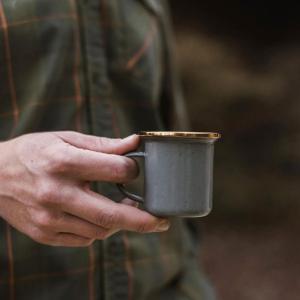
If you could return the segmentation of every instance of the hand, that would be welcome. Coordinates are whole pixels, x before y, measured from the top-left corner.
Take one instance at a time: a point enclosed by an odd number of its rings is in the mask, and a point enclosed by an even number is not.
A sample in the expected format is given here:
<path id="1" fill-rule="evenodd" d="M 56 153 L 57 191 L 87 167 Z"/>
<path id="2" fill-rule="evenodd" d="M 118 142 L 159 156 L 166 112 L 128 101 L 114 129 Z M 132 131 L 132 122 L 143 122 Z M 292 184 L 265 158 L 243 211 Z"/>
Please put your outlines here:
<path id="1" fill-rule="evenodd" d="M 0 143 L 0 216 L 17 229 L 40 243 L 56 246 L 88 246 L 96 239 L 105 239 L 119 230 L 128 230 L 143 233 L 167 230 L 169 225 L 168 220 L 157 218 L 135 207 L 122 203 L 116 203 L 109 199 L 92 191 L 89 187 L 89 181 L 126 182 L 134 178 L 137 174 L 137 167 L 134 161 L 121 155 L 126 152 L 136 149 L 139 141 L 138 136 L 134 135 L 124 139 L 112 139 L 95 137 L 74 132 L 50 132 L 46 133 L 37 133 L 24 135 L 9 141 Z"/>

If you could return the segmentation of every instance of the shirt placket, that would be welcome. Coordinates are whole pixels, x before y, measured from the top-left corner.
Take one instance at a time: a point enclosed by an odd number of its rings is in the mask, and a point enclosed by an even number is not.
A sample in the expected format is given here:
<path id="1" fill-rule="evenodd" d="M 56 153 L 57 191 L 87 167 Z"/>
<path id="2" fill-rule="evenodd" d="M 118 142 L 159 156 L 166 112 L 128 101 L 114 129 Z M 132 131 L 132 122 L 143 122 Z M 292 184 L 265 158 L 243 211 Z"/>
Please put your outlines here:
<path id="1" fill-rule="evenodd" d="M 113 136 L 112 128 L 111 124 L 112 124 L 111 104 L 109 99 L 109 95 L 111 90 L 111 83 L 108 74 L 107 47 L 105 39 L 105 30 L 102 23 L 101 12 L 103 0 L 84 0 L 83 3 L 84 3 L 82 11 L 83 21 L 83 29 L 84 33 L 83 40 L 83 44 L 86 61 L 86 71 L 87 80 L 86 80 L 89 109 L 88 113 L 90 114 L 89 119 L 91 123 L 91 132 L 97 135 L 109 137 Z"/>
<path id="2" fill-rule="evenodd" d="M 81 13 L 82 45 L 85 64 L 85 77 L 87 108 L 87 120 L 89 121 L 90 133 L 95 135 L 109 137 L 115 136 L 114 127 L 114 117 L 112 107 L 112 95 L 111 91 L 112 87 L 111 79 L 109 77 L 109 62 L 107 58 L 109 44 L 107 40 L 107 26 L 111 26 L 104 11 L 109 2 L 105 0 L 81 0 Z M 125 266 L 125 262 L 126 250 L 122 234 L 116 234 L 106 241 L 99 242 L 100 246 L 97 250 L 99 255 L 100 282 L 95 282 L 96 295 L 99 295 L 98 299 L 105 300 L 122 300 L 128 299 L 128 275 Z M 101 185 L 98 185 L 98 191 L 101 191 Z"/>

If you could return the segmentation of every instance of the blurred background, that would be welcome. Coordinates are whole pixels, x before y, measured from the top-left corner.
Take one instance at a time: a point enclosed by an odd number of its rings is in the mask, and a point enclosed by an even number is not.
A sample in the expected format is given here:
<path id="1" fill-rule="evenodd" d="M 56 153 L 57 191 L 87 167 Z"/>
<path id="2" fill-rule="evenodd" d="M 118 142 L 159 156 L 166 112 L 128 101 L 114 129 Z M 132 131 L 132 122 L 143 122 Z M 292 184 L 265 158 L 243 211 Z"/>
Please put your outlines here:
<path id="1" fill-rule="evenodd" d="M 194 131 L 214 131 L 221 132 L 223 137 L 216 145 L 214 196 L 214 210 L 210 215 L 199 222 L 203 232 L 201 254 L 201 263 L 216 289 L 219 299 L 228 300 L 283 300 L 298 300 L 300 291 L 300 144 L 300 6 L 297 2 L 289 1 L 282 2 L 254 0 L 250 1 L 221 1 L 171 0 L 171 4 L 177 45 L 177 54 L 184 91 Z"/>

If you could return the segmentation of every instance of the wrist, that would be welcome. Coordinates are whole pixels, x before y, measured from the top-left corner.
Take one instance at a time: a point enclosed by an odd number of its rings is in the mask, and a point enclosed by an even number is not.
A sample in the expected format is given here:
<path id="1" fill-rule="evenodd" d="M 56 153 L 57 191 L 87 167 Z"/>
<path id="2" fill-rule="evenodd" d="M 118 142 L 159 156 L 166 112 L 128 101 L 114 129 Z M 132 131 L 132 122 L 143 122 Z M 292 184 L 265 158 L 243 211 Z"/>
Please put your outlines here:
<path id="1" fill-rule="evenodd" d="M 10 183 L 14 174 L 16 171 L 14 167 L 13 168 L 14 162 L 13 155 L 13 148 L 11 144 L 11 141 L 6 141 L 4 142 L 0 142 L 0 154 L 1 152 L 0 159 L 0 197 L 6 195 L 6 191 L 9 190 Z"/>

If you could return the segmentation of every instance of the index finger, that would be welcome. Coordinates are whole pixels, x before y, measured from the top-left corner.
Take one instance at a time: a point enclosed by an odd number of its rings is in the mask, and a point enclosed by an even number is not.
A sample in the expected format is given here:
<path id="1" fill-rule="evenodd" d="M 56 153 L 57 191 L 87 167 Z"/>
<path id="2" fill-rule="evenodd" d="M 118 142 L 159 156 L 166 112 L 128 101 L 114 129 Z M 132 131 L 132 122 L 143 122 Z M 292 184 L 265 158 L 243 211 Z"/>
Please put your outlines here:
<path id="1" fill-rule="evenodd" d="M 125 138 L 109 138 L 90 135 L 84 134 L 78 132 L 70 131 L 59 131 L 54 133 L 61 138 L 64 142 L 73 146 L 80 149 L 85 149 L 97 152 L 101 152 L 111 154 L 119 154 L 119 155 L 137 148 L 139 141 L 139 135 L 134 134 Z"/>
<path id="2" fill-rule="evenodd" d="M 68 153 L 68 158 L 66 158 L 65 165 L 62 169 L 62 172 L 68 174 L 69 176 L 81 179 L 85 181 L 96 181 L 119 182 L 127 182 L 135 178 L 138 174 L 138 168 L 136 162 L 132 159 L 121 155 L 109 154 L 74 148 L 72 147 Z"/>

